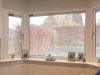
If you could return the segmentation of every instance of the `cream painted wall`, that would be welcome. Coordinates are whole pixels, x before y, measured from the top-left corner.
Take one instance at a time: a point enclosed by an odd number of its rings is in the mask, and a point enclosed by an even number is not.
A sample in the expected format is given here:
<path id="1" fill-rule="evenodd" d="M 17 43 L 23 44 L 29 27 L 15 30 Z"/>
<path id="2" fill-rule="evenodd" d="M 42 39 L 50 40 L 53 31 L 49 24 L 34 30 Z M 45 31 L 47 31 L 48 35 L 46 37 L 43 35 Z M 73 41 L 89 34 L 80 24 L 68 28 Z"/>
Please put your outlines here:
<path id="1" fill-rule="evenodd" d="M 63 10 L 70 10 L 75 9 L 78 8 L 76 9 L 91 7 L 95 5 L 100 4 L 100 0 L 47 0 L 49 1 L 45 0 L 41 0 L 43 1 L 37 0 L 3 0 L 3 6 L 5 9 L 9 9 L 22 12 L 31 12 L 29 13 L 36 12 L 43 12 L 48 11 Z"/>
<path id="2" fill-rule="evenodd" d="M 0 75 L 24 75 L 22 72 L 22 64 L 18 65 L 13 65 L 4 67 L 0 67 L 0 71 L 1 71 Z"/>
<path id="3" fill-rule="evenodd" d="M 26 0 L 3 0 L 3 8 L 13 10 L 22 12 L 26 12 L 26 8 L 27 4 L 26 6 Z"/>
<path id="4" fill-rule="evenodd" d="M 29 64 L 25 64 L 26 72 L 25 70 L 26 74 L 27 75 L 77 75 L 86 74 L 86 69 L 84 68 L 70 67 L 66 67 L 62 66 L 64 67 L 60 66 L 56 66 L 42 65 Z"/>
<path id="5" fill-rule="evenodd" d="M 86 69 L 86 74 L 89 75 L 95 75 L 99 70 L 100 72 L 100 68 L 88 65 Z"/>
<path id="6" fill-rule="evenodd" d="M 3 40 L 3 35 L 4 37 L 3 33 L 4 35 L 3 23 L 3 11 L 2 4 L 2 0 L 0 0 L 0 32 L 1 44 L 1 50 L 3 50 L 4 43 Z M 1 57 L 3 53 L 0 51 L 1 55 L 0 57 L 0 61 L 1 61 Z"/>
<path id="7" fill-rule="evenodd" d="M 100 4 L 100 0 L 89 0 L 89 7 L 92 7 L 96 5 Z"/>
<path id="8" fill-rule="evenodd" d="M 87 75 L 94 75 L 100 70 L 90 69 L 92 68 L 88 68 L 86 69 L 87 73 L 86 71 Z"/>
<path id="9" fill-rule="evenodd" d="M 24 69 L 23 65 L 24 66 L 23 62 L 21 61 L 17 61 L 13 62 L 6 62 L 0 63 L 0 75 L 25 75 Z"/>
<path id="10" fill-rule="evenodd" d="M 88 6 L 88 1 L 86 0 L 28 0 L 27 3 L 27 11 L 30 13 L 40 13 L 38 12 L 42 13 L 40 12 L 48 13 L 57 11 L 58 12 L 64 12 L 66 10 L 78 9 L 83 8 L 87 8 Z"/>
<path id="11" fill-rule="evenodd" d="M 0 0 L 0 39 L 2 36 L 2 20 L 3 22 L 2 17 L 2 0 Z"/>

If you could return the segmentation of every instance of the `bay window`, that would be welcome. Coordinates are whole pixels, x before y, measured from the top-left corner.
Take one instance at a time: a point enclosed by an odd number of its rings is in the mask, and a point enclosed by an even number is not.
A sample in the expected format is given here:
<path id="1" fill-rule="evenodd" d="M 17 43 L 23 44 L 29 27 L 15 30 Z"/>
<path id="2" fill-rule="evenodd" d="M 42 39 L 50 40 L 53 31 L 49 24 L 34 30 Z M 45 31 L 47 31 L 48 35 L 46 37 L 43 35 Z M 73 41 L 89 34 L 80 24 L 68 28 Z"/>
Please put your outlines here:
<path id="1" fill-rule="evenodd" d="M 68 52 L 76 52 L 76 56 L 78 52 L 79 53 L 85 53 L 85 12 L 74 12 L 76 13 L 72 12 L 74 13 L 62 14 L 55 14 L 51 15 L 53 14 L 47 15 L 30 15 L 30 35 L 29 33 L 30 41 L 29 39 L 30 47 L 30 55 L 41 56 L 48 56 L 46 55 L 50 54 L 54 56 L 66 57 L 68 56 Z"/>

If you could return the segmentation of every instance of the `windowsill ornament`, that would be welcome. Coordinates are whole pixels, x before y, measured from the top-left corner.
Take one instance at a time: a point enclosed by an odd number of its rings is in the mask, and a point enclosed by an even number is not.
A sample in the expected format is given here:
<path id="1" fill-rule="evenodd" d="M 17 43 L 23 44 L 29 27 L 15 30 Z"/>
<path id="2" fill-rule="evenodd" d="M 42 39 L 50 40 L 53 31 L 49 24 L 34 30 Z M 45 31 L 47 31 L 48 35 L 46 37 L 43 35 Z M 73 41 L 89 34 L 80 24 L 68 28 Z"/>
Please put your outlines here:
<path id="1" fill-rule="evenodd" d="M 86 60 L 87 59 L 83 58 L 83 62 L 86 62 Z"/>
<path id="2" fill-rule="evenodd" d="M 15 56 L 13 53 L 11 56 L 12 60 L 14 60 Z"/>
<path id="3" fill-rule="evenodd" d="M 99 64 L 100 66 L 100 57 L 97 61 Z"/>
<path id="4" fill-rule="evenodd" d="M 55 61 L 56 59 L 53 55 L 52 57 L 50 53 L 48 56 L 48 58 L 46 58 L 46 61 Z"/>

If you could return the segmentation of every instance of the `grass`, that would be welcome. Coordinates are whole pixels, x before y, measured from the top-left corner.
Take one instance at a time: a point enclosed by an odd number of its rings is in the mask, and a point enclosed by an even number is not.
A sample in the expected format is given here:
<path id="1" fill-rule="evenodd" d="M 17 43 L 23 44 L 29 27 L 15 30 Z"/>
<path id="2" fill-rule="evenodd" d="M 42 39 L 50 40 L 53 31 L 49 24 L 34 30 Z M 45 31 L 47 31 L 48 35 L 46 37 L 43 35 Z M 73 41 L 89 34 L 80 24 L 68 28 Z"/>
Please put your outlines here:
<path id="1" fill-rule="evenodd" d="M 100 49 L 100 47 L 96 47 L 96 49 Z"/>
<path id="2" fill-rule="evenodd" d="M 60 48 L 75 48 L 73 47 L 78 48 L 84 48 L 84 46 L 77 46 L 79 47 L 75 46 L 55 46 L 53 47 Z"/>

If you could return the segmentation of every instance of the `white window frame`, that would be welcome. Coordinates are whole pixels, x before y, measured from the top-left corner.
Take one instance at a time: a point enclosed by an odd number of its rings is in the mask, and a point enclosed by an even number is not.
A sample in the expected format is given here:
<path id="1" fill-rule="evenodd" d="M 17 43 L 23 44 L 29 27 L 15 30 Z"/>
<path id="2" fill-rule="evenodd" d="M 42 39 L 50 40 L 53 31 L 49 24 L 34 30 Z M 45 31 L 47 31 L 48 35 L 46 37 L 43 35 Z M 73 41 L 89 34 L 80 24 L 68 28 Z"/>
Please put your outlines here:
<path id="1" fill-rule="evenodd" d="M 69 13 L 80 12 L 84 12 L 85 10 L 85 22 L 86 20 L 85 26 L 85 46 L 84 51 L 85 49 L 85 55 L 86 53 L 86 33 L 87 29 L 86 31 L 87 21 L 86 17 L 87 19 L 87 9 L 78 9 L 80 10 L 75 10 L 65 11 L 64 15 L 66 12 L 66 14 Z M 47 58 L 49 56 L 43 56 L 31 55 L 30 58 L 43 59 Z M 36 14 L 37 17 L 38 15 L 39 14 L 40 16 L 43 15 L 49 15 L 50 13 L 49 12 L 45 13 L 42 12 L 42 13 L 29 13 L 28 14 L 29 17 L 31 14 L 33 15 Z M 56 56 L 56 59 L 59 60 L 67 60 L 68 58 L 69 57 L 64 57 Z M 30 25 L 30 17 L 27 19 L 29 19 L 28 21 L 29 27 Z M 59 12 L 53 12 L 57 14 L 58 13 L 59 15 Z M 28 43 L 30 40 L 30 34 L 28 40 L 29 40 Z M 60 13 L 63 14 L 63 12 Z M 30 26 L 29 28 L 29 30 L 30 30 Z M 85 57 L 86 59 L 86 54 Z M 52 13 L 51 12 L 51 14 L 52 14 Z M 29 33 L 28 32 L 28 34 L 29 34 Z M 29 45 L 29 47 L 30 47 L 30 46 Z M 30 32 L 30 31 L 29 31 L 29 32 Z"/>
<path id="2" fill-rule="evenodd" d="M 100 7 L 95 8 L 93 10 L 93 14 L 92 14 L 93 16 L 92 20 L 93 20 L 92 24 L 93 22 L 92 27 L 92 36 L 91 34 L 92 42 L 92 57 L 95 61 L 96 60 L 100 57 L 96 57 L 96 48 L 95 50 L 96 44 L 95 45 L 96 38 L 95 40 L 96 36 L 95 37 L 96 33 L 96 30 L 95 32 L 96 28 L 96 10 L 100 9 Z"/>
<path id="3" fill-rule="evenodd" d="M 11 54 L 8 54 L 8 33 L 9 19 L 9 14 L 11 14 L 18 15 L 22 17 L 22 34 L 24 34 L 24 24 L 23 26 L 24 22 L 24 14 L 20 12 L 12 11 L 13 10 L 4 9 L 4 48 L 3 55 L 4 53 L 3 58 L 4 59 L 10 59 L 11 58 Z M 24 41 L 23 37 L 25 36 L 22 36 L 22 51 L 24 47 Z M 16 58 L 21 58 L 21 54 L 15 54 Z"/>

